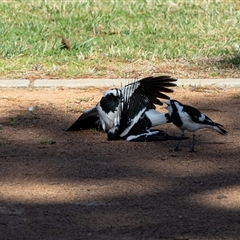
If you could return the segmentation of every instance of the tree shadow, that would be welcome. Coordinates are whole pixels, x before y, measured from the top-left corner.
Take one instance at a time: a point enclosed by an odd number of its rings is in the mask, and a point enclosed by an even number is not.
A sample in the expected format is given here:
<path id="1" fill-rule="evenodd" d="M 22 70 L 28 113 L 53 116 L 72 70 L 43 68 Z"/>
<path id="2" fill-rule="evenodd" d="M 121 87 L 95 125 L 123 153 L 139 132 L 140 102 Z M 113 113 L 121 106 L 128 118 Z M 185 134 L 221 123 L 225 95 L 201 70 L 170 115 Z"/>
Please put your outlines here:
<path id="1" fill-rule="evenodd" d="M 57 108 L 44 107 L 34 114 L 24 111 L 20 114 L 14 112 L 0 119 L 4 127 L 1 131 L 1 141 L 6 143 L 0 145 L 0 178 L 1 182 L 0 191 L 0 235 L 2 239 L 137 239 L 197 239 L 224 238 L 237 239 L 240 229 L 240 206 L 236 201 L 240 186 L 239 151 L 238 144 L 233 138 L 239 134 L 238 122 L 231 118 L 236 112 L 235 108 L 226 110 L 227 106 L 222 105 L 223 99 L 214 99 L 215 106 L 220 106 L 222 116 L 231 134 L 227 139 L 221 137 L 216 133 L 209 131 L 198 133 L 197 154 L 188 154 L 190 139 L 183 142 L 182 152 L 172 152 L 177 141 L 129 143 L 125 141 L 108 142 L 105 134 L 90 130 L 77 132 L 67 132 L 61 131 L 74 121 L 73 115 L 69 118 L 68 113 Z M 212 109 L 212 103 L 195 98 L 192 102 L 212 113 L 216 114 Z M 174 126 L 170 125 L 161 128 L 175 134 L 181 133 Z M 237 107 L 236 101 L 240 99 L 228 98 L 229 103 Z M 42 141 L 50 138 L 54 140 L 54 144 Z M 15 119 L 15 122 L 9 121 L 9 117 Z"/>

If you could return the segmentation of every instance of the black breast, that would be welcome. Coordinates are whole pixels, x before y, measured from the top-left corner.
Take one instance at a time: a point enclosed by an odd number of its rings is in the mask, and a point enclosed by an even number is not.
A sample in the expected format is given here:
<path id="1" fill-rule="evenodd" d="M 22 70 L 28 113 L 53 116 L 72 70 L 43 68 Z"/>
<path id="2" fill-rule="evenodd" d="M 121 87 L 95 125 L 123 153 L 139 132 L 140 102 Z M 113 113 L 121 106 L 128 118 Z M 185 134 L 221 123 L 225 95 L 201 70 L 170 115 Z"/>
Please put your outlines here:
<path id="1" fill-rule="evenodd" d="M 170 121 L 176 125 L 177 127 L 181 127 L 183 123 L 179 114 L 177 107 L 176 108 L 175 104 L 172 104 L 172 110 L 173 110 L 171 115 L 170 117 Z"/>
<path id="2" fill-rule="evenodd" d="M 110 111 L 114 112 L 118 106 L 119 104 L 119 97 L 114 95 L 111 93 L 112 94 L 107 94 L 104 98 L 103 96 L 100 102 L 100 105 L 103 110 L 108 114 Z"/>

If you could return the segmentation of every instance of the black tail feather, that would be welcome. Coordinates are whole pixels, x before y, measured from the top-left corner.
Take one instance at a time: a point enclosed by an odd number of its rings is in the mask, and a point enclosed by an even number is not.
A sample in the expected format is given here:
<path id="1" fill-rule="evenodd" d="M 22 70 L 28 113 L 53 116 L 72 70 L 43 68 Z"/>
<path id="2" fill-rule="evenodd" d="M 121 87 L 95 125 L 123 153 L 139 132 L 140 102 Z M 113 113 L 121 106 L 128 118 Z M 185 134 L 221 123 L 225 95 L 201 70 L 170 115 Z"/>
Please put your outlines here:
<path id="1" fill-rule="evenodd" d="M 228 135 L 228 133 L 224 128 L 223 130 L 223 125 L 219 124 L 220 123 L 215 123 L 215 125 L 218 129 L 219 130 L 215 130 L 222 135 L 226 135 L 224 136 Z"/>
<path id="2" fill-rule="evenodd" d="M 99 120 L 98 113 L 96 108 L 92 108 L 84 112 L 70 127 L 65 130 L 68 131 L 77 131 L 85 129 L 95 129 L 99 130 L 100 126 L 99 125 Z"/>

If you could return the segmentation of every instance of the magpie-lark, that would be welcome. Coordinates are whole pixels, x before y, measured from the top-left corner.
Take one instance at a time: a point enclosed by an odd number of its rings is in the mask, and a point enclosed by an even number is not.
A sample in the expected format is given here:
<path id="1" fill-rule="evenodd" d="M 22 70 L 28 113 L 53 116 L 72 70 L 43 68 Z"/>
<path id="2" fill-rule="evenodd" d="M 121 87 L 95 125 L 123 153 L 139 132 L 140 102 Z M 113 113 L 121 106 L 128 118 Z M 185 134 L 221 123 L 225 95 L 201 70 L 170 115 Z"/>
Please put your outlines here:
<path id="1" fill-rule="evenodd" d="M 168 120 L 164 114 L 160 113 L 155 110 L 155 104 L 162 105 L 163 103 L 157 98 L 170 99 L 165 93 L 170 93 L 174 91 L 170 88 L 176 86 L 175 82 L 177 80 L 168 76 L 160 76 L 156 77 L 148 77 L 128 84 L 121 89 L 116 88 L 106 91 L 100 101 L 95 107 L 84 112 L 66 131 L 71 131 L 90 128 L 95 128 L 100 129 L 106 132 L 109 132 L 108 137 L 109 140 L 115 140 L 119 138 L 126 138 L 131 133 L 135 132 L 137 135 L 142 134 L 142 130 L 146 134 L 148 129 L 151 127 L 166 123 Z M 150 137 L 152 133 L 148 133 Z"/>
<path id="2" fill-rule="evenodd" d="M 143 95 L 137 88 L 131 95 L 128 99 L 127 102 L 123 102 L 120 106 L 121 117 L 119 123 L 112 128 L 108 131 L 108 140 L 115 140 L 119 138 L 123 138 L 129 141 L 153 141 L 166 140 L 173 139 L 173 136 L 170 136 L 163 132 L 164 131 L 150 129 L 150 128 L 158 125 L 163 124 L 168 122 L 168 118 L 162 113 L 160 113 L 153 109 L 151 109 L 151 105 L 150 101 L 147 96 Z"/>
<path id="3" fill-rule="evenodd" d="M 216 131 L 222 135 L 227 135 L 228 133 L 227 131 L 223 129 L 221 124 L 214 122 L 207 116 L 195 108 L 191 106 L 181 104 L 179 101 L 175 100 L 168 100 L 166 101 L 168 112 L 168 116 L 167 116 L 171 122 L 175 125 L 182 131 L 182 135 L 176 147 L 175 146 L 175 151 L 179 151 L 179 146 L 181 141 L 184 136 L 184 131 L 186 130 L 192 132 L 193 132 L 193 137 L 191 150 L 189 151 L 193 152 L 195 151 L 194 146 L 195 148 L 195 134 L 197 130 L 204 128 L 208 128 L 212 129 Z"/>

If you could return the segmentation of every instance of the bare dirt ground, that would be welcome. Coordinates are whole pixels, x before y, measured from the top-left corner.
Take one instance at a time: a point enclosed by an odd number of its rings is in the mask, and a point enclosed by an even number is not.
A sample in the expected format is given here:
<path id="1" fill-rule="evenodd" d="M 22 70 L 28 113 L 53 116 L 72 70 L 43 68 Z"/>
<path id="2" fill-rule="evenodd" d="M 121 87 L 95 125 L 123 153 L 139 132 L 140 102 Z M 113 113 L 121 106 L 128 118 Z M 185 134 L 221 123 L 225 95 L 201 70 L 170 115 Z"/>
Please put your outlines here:
<path id="1" fill-rule="evenodd" d="M 229 132 L 229 136 L 225 137 L 211 130 L 202 130 L 197 133 L 196 153 L 189 153 L 191 138 L 183 141 L 180 152 L 173 152 L 176 141 L 138 143 L 122 141 L 108 142 L 105 134 L 91 130 L 75 132 L 67 132 L 61 131 L 76 120 L 81 111 L 95 105 L 100 98 L 104 89 L 0 89 L 0 123 L 3 127 L 0 131 L 0 239 L 122 239 L 126 240 L 137 239 L 240 239 L 240 102 L 240 89 L 226 89 L 184 88 L 180 87 L 175 89 L 171 97 L 188 104 L 195 106 L 217 122 L 222 123 Z M 169 124 L 158 128 L 179 136 L 181 132 L 174 126 Z M 30 106 L 34 107 L 33 112 L 28 111 Z"/>

